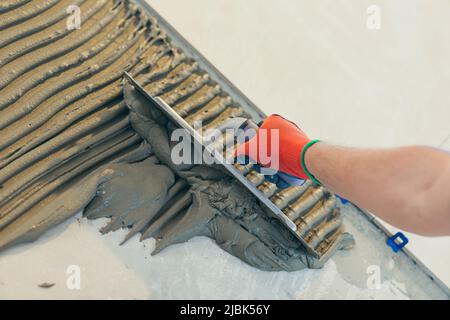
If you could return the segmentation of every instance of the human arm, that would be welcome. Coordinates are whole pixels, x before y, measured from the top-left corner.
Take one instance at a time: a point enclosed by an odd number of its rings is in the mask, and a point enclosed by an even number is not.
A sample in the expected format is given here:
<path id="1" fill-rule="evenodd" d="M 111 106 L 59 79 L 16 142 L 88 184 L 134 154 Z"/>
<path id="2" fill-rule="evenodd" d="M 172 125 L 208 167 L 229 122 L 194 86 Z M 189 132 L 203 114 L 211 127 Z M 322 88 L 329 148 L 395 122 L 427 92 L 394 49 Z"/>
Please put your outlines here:
<path id="1" fill-rule="evenodd" d="M 278 115 L 272 115 L 266 119 L 256 137 L 238 148 L 237 154 L 248 154 L 249 144 L 257 142 L 257 149 L 261 150 L 258 136 L 261 129 L 277 130 L 279 134 L 279 148 L 274 148 L 269 144 L 266 149 L 279 151 L 279 170 L 302 179 L 314 178 L 336 193 L 378 216 L 384 220 L 401 229 L 424 235 L 433 236 L 450 235 L 450 154 L 430 147 L 416 146 L 386 149 L 364 149 L 341 147 L 322 142 L 313 143 L 299 127 Z"/>
<path id="2" fill-rule="evenodd" d="M 434 148 L 422 146 L 416 146 L 385 149 L 364 149 L 341 147 L 323 143 L 317 143 L 309 148 L 305 154 L 305 165 L 311 173 L 328 188 L 374 214 L 389 223 L 403 230 L 429 236 L 439 236 L 450 235 L 450 154 Z"/>

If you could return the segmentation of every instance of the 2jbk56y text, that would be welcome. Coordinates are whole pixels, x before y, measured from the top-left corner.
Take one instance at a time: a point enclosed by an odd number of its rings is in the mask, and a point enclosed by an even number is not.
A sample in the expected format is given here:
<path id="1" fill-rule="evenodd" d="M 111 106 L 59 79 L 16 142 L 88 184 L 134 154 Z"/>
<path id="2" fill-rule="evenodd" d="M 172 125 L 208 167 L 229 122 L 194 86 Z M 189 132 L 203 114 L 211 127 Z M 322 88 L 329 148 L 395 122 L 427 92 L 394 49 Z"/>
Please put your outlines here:
<path id="1" fill-rule="evenodd" d="M 270 307 L 270 305 L 242 305 L 236 304 L 238 305 L 225 305 L 225 310 L 223 311 L 224 315 L 232 316 L 237 315 L 267 315 Z"/>

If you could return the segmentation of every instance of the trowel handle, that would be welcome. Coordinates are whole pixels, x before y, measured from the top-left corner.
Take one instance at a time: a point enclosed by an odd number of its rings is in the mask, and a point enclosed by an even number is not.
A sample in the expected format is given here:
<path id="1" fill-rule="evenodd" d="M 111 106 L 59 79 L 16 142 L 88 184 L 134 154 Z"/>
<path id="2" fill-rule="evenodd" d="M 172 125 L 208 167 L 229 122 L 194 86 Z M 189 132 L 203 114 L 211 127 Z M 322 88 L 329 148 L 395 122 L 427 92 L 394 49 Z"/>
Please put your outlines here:
<path id="1" fill-rule="evenodd" d="M 304 184 L 305 180 L 296 177 L 282 172 L 279 172 L 273 175 L 265 175 L 266 180 L 273 183 L 277 185 L 278 188 L 283 189 L 292 186 L 298 186 Z M 259 129 L 263 122 L 257 124 L 251 119 L 246 119 L 239 128 L 247 132 L 251 129 L 253 129 L 255 133 Z M 261 168 L 259 164 L 254 164 L 253 166 L 256 171 L 262 173 Z M 246 135 L 247 140 L 253 138 L 253 136 Z"/>
<path id="2" fill-rule="evenodd" d="M 273 175 L 265 175 L 265 179 L 270 182 L 276 184 L 279 189 L 285 189 L 289 187 L 298 186 L 302 186 L 305 182 L 305 180 L 296 177 L 282 172 L 279 172 Z M 262 174 L 261 168 L 259 164 L 254 164 L 253 167 L 256 171 Z"/>

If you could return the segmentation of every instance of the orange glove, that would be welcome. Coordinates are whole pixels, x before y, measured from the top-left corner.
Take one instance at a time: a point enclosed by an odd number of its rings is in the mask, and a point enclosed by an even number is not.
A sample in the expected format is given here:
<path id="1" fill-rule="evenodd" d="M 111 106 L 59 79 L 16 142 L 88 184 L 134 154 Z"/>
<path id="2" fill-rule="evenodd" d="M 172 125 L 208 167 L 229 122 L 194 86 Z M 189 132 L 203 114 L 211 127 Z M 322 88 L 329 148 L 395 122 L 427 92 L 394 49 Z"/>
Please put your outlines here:
<path id="1" fill-rule="evenodd" d="M 271 115 L 262 124 L 254 137 L 247 142 L 239 146 L 235 152 L 235 156 L 239 158 L 245 156 L 255 161 L 260 165 L 267 168 L 277 169 L 281 172 L 304 180 L 311 179 L 317 182 L 317 180 L 309 173 L 304 164 L 304 154 L 306 150 L 319 140 L 312 140 L 295 124 L 278 115 Z M 262 134 L 262 130 L 266 130 L 267 138 L 260 138 Z M 267 159 L 271 159 L 268 164 L 263 161 Z M 279 139 L 276 139 L 277 130 Z M 256 151 L 256 160 L 253 151 Z M 274 143 L 278 143 L 278 147 Z"/>

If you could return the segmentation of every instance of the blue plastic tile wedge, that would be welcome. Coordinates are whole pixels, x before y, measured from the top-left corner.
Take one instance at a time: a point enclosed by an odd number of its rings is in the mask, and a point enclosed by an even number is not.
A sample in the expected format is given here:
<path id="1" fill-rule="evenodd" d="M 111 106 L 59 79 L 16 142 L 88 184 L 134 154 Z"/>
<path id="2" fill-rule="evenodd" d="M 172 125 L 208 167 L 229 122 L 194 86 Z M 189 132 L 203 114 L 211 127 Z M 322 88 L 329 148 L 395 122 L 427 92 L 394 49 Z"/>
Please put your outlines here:
<path id="1" fill-rule="evenodd" d="M 401 232 L 397 232 L 396 234 L 391 237 L 387 239 L 387 245 L 391 247 L 394 252 L 398 252 L 399 251 L 404 247 L 406 246 L 406 245 L 409 241 L 407 237 Z"/>

